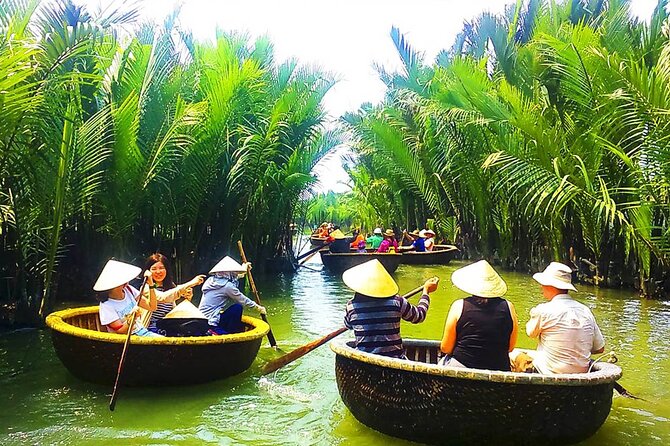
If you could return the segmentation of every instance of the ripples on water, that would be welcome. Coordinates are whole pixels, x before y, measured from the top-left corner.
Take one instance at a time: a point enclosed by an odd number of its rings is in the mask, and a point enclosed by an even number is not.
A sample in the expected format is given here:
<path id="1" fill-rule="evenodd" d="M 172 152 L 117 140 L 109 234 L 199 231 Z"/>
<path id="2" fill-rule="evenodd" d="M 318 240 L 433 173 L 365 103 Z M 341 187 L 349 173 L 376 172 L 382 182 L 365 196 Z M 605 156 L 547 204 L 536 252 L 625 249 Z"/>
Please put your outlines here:
<path id="1" fill-rule="evenodd" d="M 116 411 L 111 414 L 107 407 L 111 387 L 93 385 L 79 381 L 67 373 L 53 353 L 48 331 L 26 330 L 0 334 L 0 444 L 76 444 L 115 445 L 121 444 L 318 445 L 342 444 L 391 445 L 411 444 L 376 433 L 357 422 L 346 409 L 339 398 L 334 376 L 334 355 L 325 345 L 272 375 L 261 377 L 260 369 L 265 362 L 341 327 L 345 302 L 352 296 L 338 277 L 304 269 L 296 276 L 256 277 L 274 332 L 282 351 L 278 353 L 264 344 L 251 370 L 230 379 L 202 385 L 159 389 L 122 389 Z M 604 426 L 585 445 L 669 444 L 670 438 L 670 358 L 670 303 L 640 300 L 630 291 L 602 290 L 581 286 L 577 298 L 593 310 L 607 340 L 606 351 L 615 350 L 625 374 L 620 382 L 630 391 L 649 401 L 637 401 L 615 396 L 611 414 Z M 433 296 L 427 321 L 420 325 L 403 324 L 402 330 L 404 337 L 440 338 L 447 310 L 454 300 L 464 296 L 450 284 L 449 277 L 456 266 L 438 268 L 401 266 L 395 276 L 403 294 L 437 273 L 441 278 L 440 289 Z M 541 302 L 538 285 L 527 275 L 502 273 L 509 286 L 508 298 L 515 303 L 521 324 L 527 322 L 529 309 Z M 536 343 L 521 334 L 519 341 L 521 347 L 532 348 Z M 320 269 L 317 255 L 309 264 Z"/>

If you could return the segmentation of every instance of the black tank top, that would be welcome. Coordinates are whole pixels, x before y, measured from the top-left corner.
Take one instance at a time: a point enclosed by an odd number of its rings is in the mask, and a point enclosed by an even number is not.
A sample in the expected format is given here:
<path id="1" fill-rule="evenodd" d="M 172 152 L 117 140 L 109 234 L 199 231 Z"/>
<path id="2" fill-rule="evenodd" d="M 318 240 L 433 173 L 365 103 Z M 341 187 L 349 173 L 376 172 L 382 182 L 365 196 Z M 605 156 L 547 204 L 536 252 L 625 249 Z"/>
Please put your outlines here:
<path id="1" fill-rule="evenodd" d="M 452 354 L 455 359 L 467 367 L 481 369 L 510 371 L 510 362 L 508 354 L 510 337 L 513 327 L 513 323 L 507 301 L 501 298 L 481 298 L 475 296 L 464 299 L 462 312 L 456 327 L 456 344 Z"/>

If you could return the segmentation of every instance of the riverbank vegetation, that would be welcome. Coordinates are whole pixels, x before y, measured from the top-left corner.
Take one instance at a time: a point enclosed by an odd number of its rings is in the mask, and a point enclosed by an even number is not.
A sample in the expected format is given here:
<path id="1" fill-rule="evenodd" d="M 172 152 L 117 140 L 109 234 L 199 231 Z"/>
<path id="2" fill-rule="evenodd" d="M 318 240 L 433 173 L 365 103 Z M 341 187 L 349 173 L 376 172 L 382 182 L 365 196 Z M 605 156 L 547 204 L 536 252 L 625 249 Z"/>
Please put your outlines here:
<path id="1" fill-rule="evenodd" d="M 427 218 L 435 217 L 438 232 L 453 232 L 456 223 L 457 241 L 469 258 L 499 258 L 504 266 L 521 270 L 539 270 L 550 260 L 572 261 L 598 283 L 636 285 L 649 295 L 668 278 L 670 196 L 668 184 L 670 160 L 670 28 L 666 0 L 660 0 L 649 24 L 632 18 L 628 1 L 570 0 L 564 2 L 532 0 L 512 4 L 504 15 L 483 14 L 465 25 L 449 50 L 441 52 L 433 63 L 427 62 L 396 28 L 390 33 L 404 67 L 398 72 L 378 71 L 388 88 L 386 100 L 378 106 L 368 106 L 344 117 L 354 134 L 358 164 L 352 178 L 355 191 L 368 190 L 357 197 L 378 210 L 388 225 L 392 219 L 420 227 Z"/>
<path id="2" fill-rule="evenodd" d="M 34 321 L 48 311 L 55 295 L 68 299 L 90 296 L 90 286 L 105 260 L 112 256 L 139 264 L 144 256 L 158 249 L 174 257 L 178 275 L 186 276 L 205 271 L 226 252 L 233 252 L 237 238 L 243 238 L 249 259 L 259 260 L 281 254 L 290 247 L 290 222 L 301 195 L 315 180 L 311 168 L 341 140 L 338 132 L 325 130 L 321 100 L 335 81 L 330 74 L 299 66 L 295 61 L 275 63 L 272 44 L 267 38 L 249 39 L 242 35 L 218 32 L 214 42 L 198 42 L 176 25 L 176 13 L 160 25 L 137 23 L 138 10 L 110 8 L 94 15 L 66 0 L 43 2 L 28 0 L 3 0 L 0 6 L 0 230 L 0 305 L 17 305 L 17 318 Z"/>

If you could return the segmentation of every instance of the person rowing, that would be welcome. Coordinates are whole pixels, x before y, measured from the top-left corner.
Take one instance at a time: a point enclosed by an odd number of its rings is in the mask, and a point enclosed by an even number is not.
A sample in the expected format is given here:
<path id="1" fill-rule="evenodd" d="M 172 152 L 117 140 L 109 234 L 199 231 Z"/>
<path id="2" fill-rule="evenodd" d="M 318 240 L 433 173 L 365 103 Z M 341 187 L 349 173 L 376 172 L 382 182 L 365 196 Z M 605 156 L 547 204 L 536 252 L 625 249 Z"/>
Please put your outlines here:
<path id="1" fill-rule="evenodd" d="M 148 270 L 143 273 L 149 287 L 148 297 L 140 296 L 140 291 L 129 284 L 130 280 L 142 273 L 142 269 L 133 265 L 111 259 L 106 263 L 93 288 L 98 293 L 99 307 L 99 315 L 101 324 L 107 327 L 107 332 L 125 334 L 130 330 L 133 335 L 155 337 L 160 335 L 150 331 L 141 324 L 139 318 L 133 318 L 134 313 L 143 309 L 150 311 L 156 310 L 157 303 L 152 274 Z M 134 327 L 130 328 L 131 320 L 135 320 Z"/>
<path id="2" fill-rule="evenodd" d="M 203 295 L 198 309 L 208 318 L 210 328 L 208 334 L 213 335 L 219 335 L 243 332 L 245 327 L 241 321 L 243 307 L 253 308 L 262 314 L 266 314 L 266 309 L 244 295 L 239 289 L 239 277 L 245 274 L 248 270 L 248 263 L 242 265 L 227 255 L 210 270 L 211 276 L 207 279 L 202 287 Z"/>
<path id="3" fill-rule="evenodd" d="M 404 350 L 400 333 L 400 321 L 405 320 L 415 324 L 420 323 L 424 321 L 430 306 L 430 294 L 438 288 L 438 278 L 430 278 L 424 283 L 423 293 L 417 306 L 413 305 L 406 299 L 398 295 L 399 287 L 377 258 L 346 270 L 343 274 L 342 279 L 347 286 L 355 292 L 354 296 L 346 305 L 346 313 L 344 319 L 344 323 L 347 328 L 354 330 L 355 338 L 355 347 L 360 350 L 389 357 L 404 358 Z"/>

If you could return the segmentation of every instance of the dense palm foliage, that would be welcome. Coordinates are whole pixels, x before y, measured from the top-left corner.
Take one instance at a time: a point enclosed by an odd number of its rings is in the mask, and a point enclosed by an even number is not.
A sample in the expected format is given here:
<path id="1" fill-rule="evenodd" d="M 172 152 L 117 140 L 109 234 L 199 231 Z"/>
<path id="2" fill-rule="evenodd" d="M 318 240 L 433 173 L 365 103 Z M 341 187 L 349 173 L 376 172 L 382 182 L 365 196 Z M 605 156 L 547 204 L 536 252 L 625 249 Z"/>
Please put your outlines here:
<path id="1" fill-rule="evenodd" d="M 532 0 L 512 5 L 503 16 L 484 14 L 466 25 L 449 51 L 443 51 L 433 64 L 427 64 L 395 28 L 391 35 L 405 68 L 396 74 L 380 70 L 380 78 L 389 86 L 385 103 L 344 117 L 357 136 L 355 148 L 372 181 L 385 184 L 391 218 L 404 219 L 411 226 L 432 215 L 439 230 L 453 232 L 454 219 L 465 252 L 472 257 L 499 257 L 505 265 L 525 270 L 538 268 L 550 260 L 572 260 L 579 266 L 590 265 L 594 281 L 637 283 L 647 292 L 648 278 L 662 279 L 667 271 L 669 231 L 668 167 L 670 160 L 670 102 L 670 29 L 665 0 L 660 1 L 649 24 L 632 18 L 627 0 L 568 0 L 563 2 Z"/>
<path id="2" fill-rule="evenodd" d="M 45 314 L 59 284 L 69 291 L 87 293 L 100 266 L 109 256 L 136 261 L 156 249 L 177 258 L 177 275 L 206 270 L 210 264 L 234 247 L 236 239 L 244 237 L 249 258 L 262 259 L 291 249 L 289 224 L 301 194 L 315 182 L 311 168 L 341 140 L 337 132 L 324 130 L 321 100 L 333 83 L 331 75 L 300 67 L 294 62 L 274 63 L 272 44 L 264 37 L 251 42 L 244 36 L 219 33 L 215 42 L 201 44 L 179 30 L 171 16 L 160 26 L 136 23 L 137 10 L 110 8 L 94 16 L 68 1 L 4 0 L 0 4 L 0 228 L 2 282 L 0 292 L 3 302 L 17 302 L 27 315 Z"/>

